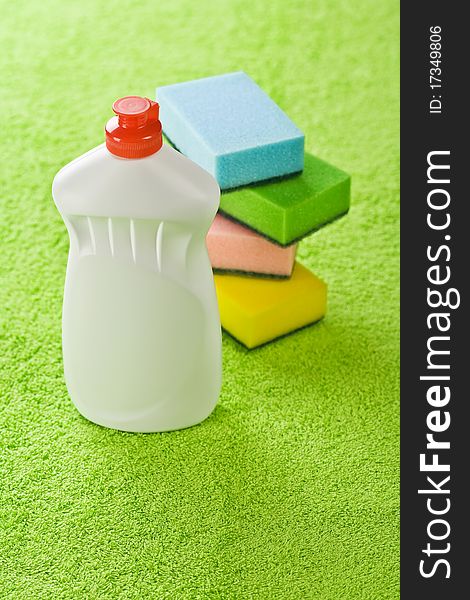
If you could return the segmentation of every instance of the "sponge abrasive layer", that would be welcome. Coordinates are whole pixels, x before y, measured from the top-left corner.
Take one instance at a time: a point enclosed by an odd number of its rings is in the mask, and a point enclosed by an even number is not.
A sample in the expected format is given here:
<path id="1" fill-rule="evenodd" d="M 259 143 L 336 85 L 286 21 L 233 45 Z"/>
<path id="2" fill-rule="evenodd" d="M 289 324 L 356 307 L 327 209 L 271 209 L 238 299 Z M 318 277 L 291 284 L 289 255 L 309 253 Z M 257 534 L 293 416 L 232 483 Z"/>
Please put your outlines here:
<path id="1" fill-rule="evenodd" d="M 160 105 L 160 116 L 165 134 L 180 151 L 212 174 L 223 190 L 297 172 L 303 170 L 304 135 L 278 106 L 249 76 L 241 71 L 157 88 L 157 99 Z"/>
<path id="2" fill-rule="evenodd" d="M 296 262 L 290 280 L 277 281 L 233 275 L 214 275 L 222 327 L 248 348 L 253 348 L 273 340 L 317 321 L 326 314 L 327 288 L 325 283 L 306 268 Z"/>
<path id="3" fill-rule="evenodd" d="M 272 243 L 252 230 L 217 214 L 206 237 L 207 248 L 213 269 L 287 277 L 291 274 L 296 254 L 296 244 L 284 248 Z"/>
<path id="4" fill-rule="evenodd" d="M 303 173 L 280 181 L 255 185 L 222 194 L 219 209 L 225 214 L 241 222 L 281 245 L 288 245 L 302 238 L 344 214 L 349 210 L 350 200 L 350 177 L 347 173 L 312 155 L 305 153 L 305 167 Z"/>

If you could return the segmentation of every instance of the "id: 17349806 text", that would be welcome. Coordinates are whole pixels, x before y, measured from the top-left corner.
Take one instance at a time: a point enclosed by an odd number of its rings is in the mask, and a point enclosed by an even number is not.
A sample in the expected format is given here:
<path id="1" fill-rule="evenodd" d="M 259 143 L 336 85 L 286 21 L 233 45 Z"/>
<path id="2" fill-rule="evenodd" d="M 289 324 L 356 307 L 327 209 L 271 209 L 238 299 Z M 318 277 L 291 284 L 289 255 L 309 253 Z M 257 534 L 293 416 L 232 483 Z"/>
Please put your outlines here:
<path id="1" fill-rule="evenodd" d="M 442 61 L 442 47 L 441 26 L 436 25 L 429 28 L 429 85 L 431 92 L 431 98 L 429 104 L 429 110 L 430 114 L 441 114 L 442 110 L 442 96 L 441 92 L 442 88 L 442 69 L 441 65 Z"/>

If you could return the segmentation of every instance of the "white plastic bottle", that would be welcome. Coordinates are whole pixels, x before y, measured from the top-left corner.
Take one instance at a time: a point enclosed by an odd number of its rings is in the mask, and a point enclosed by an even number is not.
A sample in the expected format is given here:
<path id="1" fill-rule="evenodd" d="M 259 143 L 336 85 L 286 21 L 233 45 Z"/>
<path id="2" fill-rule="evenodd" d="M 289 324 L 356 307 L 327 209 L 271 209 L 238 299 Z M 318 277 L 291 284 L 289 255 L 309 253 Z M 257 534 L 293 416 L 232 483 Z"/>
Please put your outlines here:
<path id="1" fill-rule="evenodd" d="M 116 115 L 106 126 L 106 142 L 73 161 L 58 172 L 53 183 L 53 197 L 68 229 L 70 242 L 63 306 L 63 353 L 65 378 L 70 397 L 80 413 L 93 422 L 112 428 L 136 432 L 155 432 L 185 428 L 204 420 L 216 406 L 221 384 L 221 331 L 212 273 L 205 244 L 205 236 L 218 208 L 220 189 L 211 175 L 167 145 L 162 145 L 161 125 L 158 119 L 158 104 L 145 98 L 130 96 L 114 102 L 113 109 Z"/>

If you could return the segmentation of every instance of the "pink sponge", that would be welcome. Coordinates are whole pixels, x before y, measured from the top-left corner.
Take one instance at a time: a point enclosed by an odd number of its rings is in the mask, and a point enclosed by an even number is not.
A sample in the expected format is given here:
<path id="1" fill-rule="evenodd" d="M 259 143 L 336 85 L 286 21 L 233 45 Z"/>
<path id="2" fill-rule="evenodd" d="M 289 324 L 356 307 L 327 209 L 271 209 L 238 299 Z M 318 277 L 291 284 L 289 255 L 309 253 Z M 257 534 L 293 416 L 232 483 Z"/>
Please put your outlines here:
<path id="1" fill-rule="evenodd" d="M 218 214 L 215 219 L 207 235 L 206 242 L 212 266 L 215 270 L 232 271 L 268 275 L 279 277 L 289 277 L 292 272 L 296 252 L 297 244 L 293 244 L 287 247 L 282 247 L 269 241 L 255 232 Z"/>

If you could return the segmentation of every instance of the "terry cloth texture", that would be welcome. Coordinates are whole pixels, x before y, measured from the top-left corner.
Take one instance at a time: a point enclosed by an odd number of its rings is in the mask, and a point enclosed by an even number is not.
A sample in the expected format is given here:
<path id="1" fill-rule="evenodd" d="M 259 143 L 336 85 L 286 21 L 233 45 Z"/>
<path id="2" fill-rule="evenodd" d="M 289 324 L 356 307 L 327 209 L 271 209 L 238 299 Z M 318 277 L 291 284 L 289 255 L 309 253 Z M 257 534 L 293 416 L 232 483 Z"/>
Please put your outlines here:
<path id="1" fill-rule="evenodd" d="M 116 7 L 102 0 L 18 0 L 15 4 L 1 0 L 2 94 L 0 257 L 1 264 L 0 499 L 0 595 L 1 599 L 245 599 L 396 600 L 399 590 L 399 266 L 398 254 L 399 183 L 399 19 L 397 2 L 333 0 L 209 1 L 175 0 L 168 2 L 122 0 Z M 61 166 L 101 142 L 114 99 L 129 94 L 153 95 L 156 86 L 239 70 L 247 72 L 306 134 L 306 150 L 352 174 L 352 203 L 349 215 L 299 243 L 298 260 L 329 284 L 329 309 L 323 322 L 251 352 L 223 334 L 223 388 L 216 411 L 200 426 L 173 433 L 149 435 L 126 434 L 92 425 L 80 416 L 67 397 L 61 361 L 61 305 L 68 246 L 66 230 L 51 198 L 51 180 Z"/>

